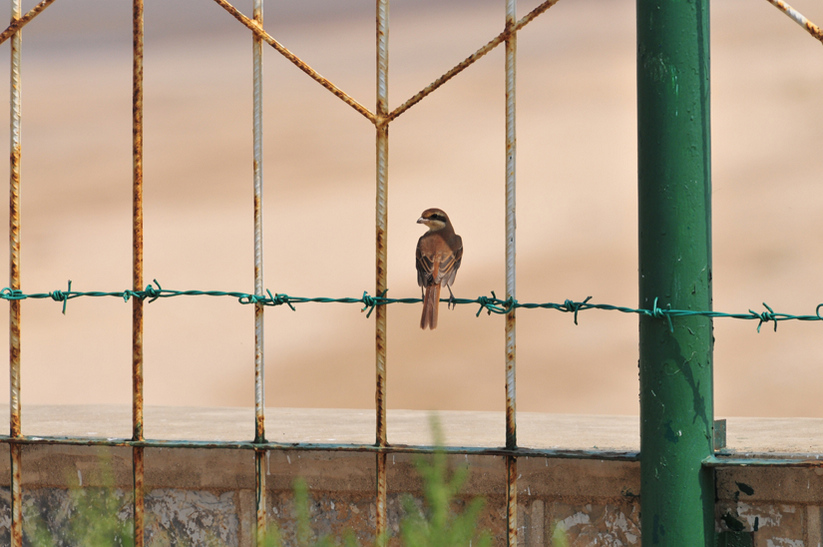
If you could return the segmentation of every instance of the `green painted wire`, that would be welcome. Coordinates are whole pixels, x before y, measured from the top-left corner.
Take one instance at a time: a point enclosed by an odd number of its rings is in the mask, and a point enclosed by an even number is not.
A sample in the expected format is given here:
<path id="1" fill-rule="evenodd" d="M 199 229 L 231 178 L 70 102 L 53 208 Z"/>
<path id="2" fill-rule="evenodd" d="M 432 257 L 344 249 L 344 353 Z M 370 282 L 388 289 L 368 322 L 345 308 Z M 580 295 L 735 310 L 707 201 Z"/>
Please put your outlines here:
<path id="1" fill-rule="evenodd" d="M 233 291 L 178 290 L 164 289 L 156 279 L 143 290 L 129 290 L 108 292 L 98 291 L 73 291 L 69 280 L 67 291 L 57 290 L 45 293 L 26 293 L 6 287 L 0 290 L 0 300 L 49 299 L 62 303 L 62 311 L 65 315 L 68 300 L 83 297 L 117 297 L 127 302 L 132 298 L 146 300 L 150 303 L 158 299 L 183 296 L 235 297 L 240 304 L 256 304 L 273 307 L 286 305 L 295 312 L 294 304 L 311 303 L 355 303 L 363 305 L 362 311 L 368 318 L 377 306 L 393 304 L 413 304 L 422 302 L 420 298 L 388 298 L 384 293 L 379 296 L 370 296 L 366 290 L 360 298 L 348 297 L 341 298 L 321 297 L 297 297 L 279 293 L 272 294 L 268 289 L 264 295 Z M 593 309 L 641 315 L 668 321 L 669 329 L 673 331 L 673 318 L 702 316 L 712 318 L 727 318 L 758 321 L 757 333 L 765 323 L 773 323 L 775 332 L 779 322 L 791 320 L 806 321 L 823 321 L 821 313 L 823 302 L 817 306 L 814 315 L 794 315 L 774 312 L 772 308 L 763 302 L 766 311 L 758 313 L 750 309 L 747 313 L 727 313 L 715 311 L 681 310 L 659 307 L 656 298 L 651 309 L 641 309 L 590 302 L 591 295 L 582 301 L 566 300 L 562 303 L 522 303 L 513 298 L 501 299 L 491 290 L 491 297 L 481 296 L 474 299 L 455 298 L 441 300 L 456 305 L 474 304 L 479 306 L 476 317 L 485 310 L 488 314 L 505 314 L 514 309 L 546 309 L 573 314 L 574 325 L 578 325 L 578 312 Z"/>

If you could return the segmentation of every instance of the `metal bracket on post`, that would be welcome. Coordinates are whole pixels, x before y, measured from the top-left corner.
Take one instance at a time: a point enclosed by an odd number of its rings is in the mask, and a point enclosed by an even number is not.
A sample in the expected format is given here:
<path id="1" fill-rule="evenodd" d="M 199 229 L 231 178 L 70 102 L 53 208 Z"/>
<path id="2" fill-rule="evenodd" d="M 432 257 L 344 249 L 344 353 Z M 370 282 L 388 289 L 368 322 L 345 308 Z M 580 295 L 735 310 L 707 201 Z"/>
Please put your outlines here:
<path id="1" fill-rule="evenodd" d="M 713 429 L 713 445 L 715 451 L 725 449 L 727 445 L 726 444 L 727 428 L 726 419 L 721 419 L 717 420 L 714 420 Z"/>

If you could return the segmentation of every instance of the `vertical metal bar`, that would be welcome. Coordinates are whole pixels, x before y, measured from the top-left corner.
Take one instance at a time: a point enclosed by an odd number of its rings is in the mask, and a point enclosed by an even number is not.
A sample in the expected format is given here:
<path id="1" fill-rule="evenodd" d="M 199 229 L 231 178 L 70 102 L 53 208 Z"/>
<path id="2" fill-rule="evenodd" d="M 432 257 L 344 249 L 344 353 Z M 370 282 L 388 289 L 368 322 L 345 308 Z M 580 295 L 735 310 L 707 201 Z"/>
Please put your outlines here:
<path id="1" fill-rule="evenodd" d="M 516 297 L 516 240 L 515 236 L 516 222 L 516 40 L 516 0 L 506 0 L 506 29 L 507 33 L 505 53 L 506 92 L 506 197 L 505 201 L 506 245 L 506 297 L 513 301 Z M 513 449 L 517 448 L 516 431 L 516 323 L 515 310 L 513 307 L 506 315 L 506 359 L 506 448 Z M 510 547 L 517 546 L 517 512 L 516 457 L 506 456 L 508 485 L 507 492 L 507 540 Z"/>
<path id="2" fill-rule="evenodd" d="M 262 54 L 263 40 L 257 35 L 253 33 L 253 173 L 254 207 L 254 289 L 256 295 L 264 295 L 263 257 L 263 144 L 262 89 Z M 255 317 L 255 443 L 265 443 L 265 370 L 264 347 L 264 306 L 258 302 L 254 307 Z M 256 545 L 264 545 L 266 530 L 266 499 L 265 450 L 255 450 L 256 528 Z M 264 15 L 264 0 L 254 0 L 253 16 L 256 23 L 262 27 Z"/>
<path id="3" fill-rule="evenodd" d="M 143 287 L 143 70 L 144 38 L 144 11 L 143 0 L 133 0 L 133 290 L 140 291 Z M 132 340 L 133 344 L 132 368 L 133 378 L 133 440 L 138 441 L 143 439 L 143 300 L 135 297 L 132 302 L 133 308 Z M 142 547 L 144 543 L 144 486 L 143 447 L 134 446 L 133 451 L 133 477 L 134 543 L 136 547 Z"/>
<path id="4" fill-rule="evenodd" d="M 22 547 L 23 543 L 22 502 L 21 471 L 22 449 L 22 445 L 17 443 L 10 443 L 11 463 L 11 483 L 12 505 L 11 542 L 11 547 Z"/>
<path id="5" fill-rule="evenodd" d="M 143 279 L 143 197 L 142 193 L 143 171 L 143 0 L 134 0 L 133 5 L 133 291 L 142 291 Z M 143 302 L 140 298 L 133 298 L 133 440 L 143 440 Z"/>
<path id="6" fill-rule="evenodd" d="M 674 2 L 666 0 L 637 0 L 638 174 L 639 252 L 639 306 L 646 309 L 671 307 L 686 310 L 710 310 L 712 306 L 711 273 L 711 219 L 709 33 L 709 0 Z M 683 317 L 669 323 L 659 318 L 640 316 L 639 323 L 641 446 L 642 536 L 644 545 L 711 545 L 714 540 L 714 497 L 712 471 L 701 464 L 712 455 L 713 423 L 712 320 L 703 316 Z"/>
<path id="7" fill-rule="evenodd" d="M 145 527 L 144 510 L 144 448 L 136 446 L 132 448 L 133 456 L 133 489 L 134 499 L 133 503 L 134 517 L 133 530 L 135 547 L 143 547 L 144 543 L 144 531 Z"/>
<path id="8" fill-rule="evenodd" d="M 259 547 L 267 544 L 266 541 L 267 528 L 266 515 L 266 450 L 262 449 L 254 449 L 255 463 L 255 505 L 256 509 L 255 544 Z"/>
<path id="9" fill-rule="evenodd" d="M 262 109 L 262 40 L 253 33 L 253 177 L 254 203 L 254 288 L 256 296 L 264 294 L 263 258 L 263 212 L 262 208 L 263 190 L 263 163 L 262 150 L 263 132 Z M 255 433 L 255 442 L 265 442 L 265 422 L 264 327 L 264 306 L 256 303 L 255 308 L 255 416 L 256 420 Z M 263 0 L 254 0 L 254 19 L 261 27 L 263 23 Z"/>
<path id="10" fill-rule="evenodd" d="M 376 295 L 381 296 L 387 289 L 387 230 L 388 212 L 387 208 L 388 172 L 388 64 L 389 0 L 376 0 L 376 49 L 377 53 L 376 66 L 376 246 Z M 376 306 L 376 445 L 382 447 L 387 446 L 386 417 L 386 344 L 387 306 Z M 376 456 L 377 487 L 376 500 L 376 535 L 378 540 L 383 537 L 387 528 L 387 489 L 386 456 L 385 452 L 379 452 Z"/>
<path id="11" fill-rule="evenodd" d="M 21 108 L 21 64 L 22 34 L 19 29 L 11 38 L 10 105 L 10 222 L 9 238 L 10 248 L 10 289 L 21 290 L 20 257 L 21 245 L 20 234 L 21 134 L 22 113 Z M 10 300 L 10 437 L 21 437 L 21 300 Z M 14 547 L 22 547 L 22 529 L 21 446 L 12 442 L 10 446 L 11 470 L 11 509 L 12 513 L 11 534 L 11 542 Z M 21 0 L 11 0 L 11 23 L 21 18 Z"/>

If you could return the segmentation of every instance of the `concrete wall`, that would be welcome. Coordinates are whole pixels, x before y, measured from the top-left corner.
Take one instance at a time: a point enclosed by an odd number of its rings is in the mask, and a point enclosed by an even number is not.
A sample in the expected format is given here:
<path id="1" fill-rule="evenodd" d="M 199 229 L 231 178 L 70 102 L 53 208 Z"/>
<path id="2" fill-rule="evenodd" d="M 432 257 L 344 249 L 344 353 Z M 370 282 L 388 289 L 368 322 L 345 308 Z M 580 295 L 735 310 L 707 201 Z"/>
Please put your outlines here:
<path id="1" fill-rule="evenodd" d="M 215 448 L 146 448 L 145 455 L 147 545 L 233 545 L 252 545 L 254 514 L 254 459 L 251 450 Z M 640 546 L 639 463 L 591 458 L 601 448 L 592 446 L 579 459 L 536 456 L 518 458 L 518 518 L 520 542 L 524 545 L 550 545 L 553 526 L 565 528 L 572 545 Z M 287 544 L 294 542 L 293 483 L 298 476 L 306 479 L 312 500 L 310 510 L 316 532 L 340 535 L 347 529 L 354 530 L 363 544 L 371 540 L 374 525 L 375 455 L 370 453 L 289 449 L 270 451 L 266 462 L 269 518 L 281 527 Z M 823 468 L 780 467 L 723 467 L 716 470 L 718 531 L 750 532 L 756 546 L 783 547 L 816 546 L 821 543 L 821 508 L 823 504 Z M 26 515 L 39 514 L 56 537 L 63 537 L 72 519 L 69 487 L 80 485 L 87 491 L 112 483 L 124 509 L 118 515 L 123 520 L 130 516 L 131 449 L 57 445 L 25 445 L 23 451 L 23 487 Z M 493 532 L 497 546 L 505 544 L 505 462 L 501 456 L 450 455 L 452 465 L 468 465 L 471 471 L 464 497 L 482 496 L 487 500 L 481 523 Z M 420 499 L 421 483 L 415 471 L 414 455 L 398 453 L 388 455 L 389 512 L 391 532 L 397 533 L 402 511 L 401 500 L 408 493 Z M 4 444 L 0 460 L 0 544 L 8 544 L 10 518 L 8 448 Z M 595 417 L 577 417 L 583 438 L 598 421 Z M 472 427 L 471 413 L 460 414 L 466 427 Z M 112 471 L 109 479 L 100 475 L 101 464 Z"/>

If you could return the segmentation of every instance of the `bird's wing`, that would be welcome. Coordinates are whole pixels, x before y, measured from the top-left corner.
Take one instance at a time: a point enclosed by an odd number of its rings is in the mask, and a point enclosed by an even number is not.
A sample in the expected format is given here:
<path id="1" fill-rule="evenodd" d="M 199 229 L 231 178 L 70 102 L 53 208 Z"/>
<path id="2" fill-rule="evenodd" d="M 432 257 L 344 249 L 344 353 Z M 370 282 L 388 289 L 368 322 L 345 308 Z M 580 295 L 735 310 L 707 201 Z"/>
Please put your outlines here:
<path id="1" fill-rule="evenodd" d="M 416 251 L 416 264 L 418 284 L 419 286 L 424 287 L 433 284 L 433 279 L 432 272 L 434 265 L 431 256 L 424 254 L 422 247 L 426 244 L 421 236 Z"/>
<path id="2" fill-rule="evenodd" d="M 456 278 L 456 274 L 462 262 L 463 250 L 462 240 L 459 236 L 455 235 L 455 241 L 454 241 L 451 249 L 451 253 L 442 256 L 440 264 L 440 268 L 442 283 L 446 285 L 451 286 Z"/>

